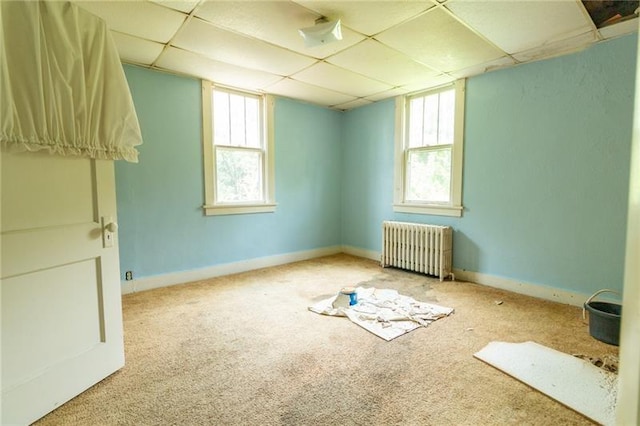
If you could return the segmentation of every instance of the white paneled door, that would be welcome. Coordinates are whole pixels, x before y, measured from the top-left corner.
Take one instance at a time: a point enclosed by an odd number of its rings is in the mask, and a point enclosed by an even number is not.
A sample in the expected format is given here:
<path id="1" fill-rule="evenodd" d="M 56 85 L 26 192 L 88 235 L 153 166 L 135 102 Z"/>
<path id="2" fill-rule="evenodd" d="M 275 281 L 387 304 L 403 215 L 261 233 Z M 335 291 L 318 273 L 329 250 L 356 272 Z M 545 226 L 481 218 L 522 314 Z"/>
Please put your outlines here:
<path id="1" fill-rule="evenodd" d="M 118 257 L 114 168 L 112 161 L 58 157 L 40 153 L 2 154 L 1 165 L 1 347 L 2 425 L 21 425 L 31 423 L 124 366 L 123 331 Z"/>

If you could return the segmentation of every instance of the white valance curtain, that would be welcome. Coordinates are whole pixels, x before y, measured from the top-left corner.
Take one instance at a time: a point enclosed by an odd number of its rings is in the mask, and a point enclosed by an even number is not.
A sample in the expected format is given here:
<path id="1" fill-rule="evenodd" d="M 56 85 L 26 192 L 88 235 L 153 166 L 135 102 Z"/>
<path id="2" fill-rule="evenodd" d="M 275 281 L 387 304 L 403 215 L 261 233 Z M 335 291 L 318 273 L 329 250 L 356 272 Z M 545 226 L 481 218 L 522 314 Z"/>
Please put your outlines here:
<path id="1" fill-rule="evenodd" d="M 47 1 L 0 1 L 0 143 L 3 148 L 14 151 L 33 151 L 46 150 L 54 154 L 137 162 L 138 152 L 134 147 L 142 143 L 141 132 L 129 90 L 115 45 L 103 20 L 69 2 Z"/>

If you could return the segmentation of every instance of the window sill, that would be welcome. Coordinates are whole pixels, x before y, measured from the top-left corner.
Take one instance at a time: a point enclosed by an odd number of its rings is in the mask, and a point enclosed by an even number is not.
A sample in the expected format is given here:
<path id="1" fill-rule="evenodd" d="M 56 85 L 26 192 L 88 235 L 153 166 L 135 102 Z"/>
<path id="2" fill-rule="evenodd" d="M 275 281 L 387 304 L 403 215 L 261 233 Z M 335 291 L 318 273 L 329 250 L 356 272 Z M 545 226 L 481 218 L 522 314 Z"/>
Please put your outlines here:
<path id="1" fill-rule="evenodd" d="M 393 207 L 394 212 L 405 213 L 422 214 L 446 216 L 457 217 L 462 217 L 463 206 L 450 206 L 432 205 L 410 204 L 394 204 Z"/>
<path id="2" fill-rule="evenodd" d="M 249 214 L 260 213 L 271 213 L 275 212 L 277 204 L 273 203 L 266 203 L 264 204 L 255 204 L 233 205 L 204 205 L 203 208 L 206 216 L 221 215 Z"/>

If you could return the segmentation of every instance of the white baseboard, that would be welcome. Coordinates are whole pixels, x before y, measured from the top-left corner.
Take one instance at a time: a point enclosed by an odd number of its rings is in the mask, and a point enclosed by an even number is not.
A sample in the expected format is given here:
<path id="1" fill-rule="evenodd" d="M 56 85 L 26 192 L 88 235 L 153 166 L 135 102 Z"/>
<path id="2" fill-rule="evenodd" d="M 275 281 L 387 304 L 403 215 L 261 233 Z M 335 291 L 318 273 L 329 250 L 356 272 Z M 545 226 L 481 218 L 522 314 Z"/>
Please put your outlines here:
<path id="1" fill-rule="evenodd" d="M 354 246 L 342 245 L 342 252 L 346 254 L 352 255 L 358 257 L 374 260 L 380 262 L 381 256 L 380 252 L 362 249 Z"/>
<path id="2" fill-rule="evenodd" d="M 341 246 L 332 246 L 328 247 L 253 259 L 191 270 L 153 276 L 127 281 L 121 281 L 121 288 L 122 294 L 126 294 L 179 284 L 243 272 L 316 258 L 340 253 L 343 251 Z"/>
<path id="3" fill-rule="evenodd" d="M 590 295 L 581 293 L 564 290 L 538 284 L 533 284 L 512 279 L 476 272 L 457 269 L 453 270 L 457 281 L 467 281 L 526 295 L 565 304 L 581 307 Z"/>
<path id="4" fill-rule="evenodd" d="M 487 286 L 501 289 L 542 299 L 575 306 L 582 307 L 584 303 L 590 295 L 586 294 L 559 289 L 543 285 L 529 283 L 513 279 L 506 278 L 477 272 L 455 269 L 453 271 L 456 280 L 463 281 L 467 281 Z M 380 261 L 380 252 L 372 251 L 350 246 L 342 246 L 342 251 L 347 254 L 377 261 Z"/>
<path id="5" fill-rule="evenodd" d="M 345 253 L 351 255 L 376 261 L 380 261 L 380 253 L 352 246 L 343 245 L 303 251 L 259 258 L 185 271 L 171 273 L 122 282 L 122 294 L 126 294 L 195 281 L 290 263 L 341 253 Z M 528 283 L 512 279 L 476 272 L 458 269 L 453 270 L 457 280 L 467 281 L 547 300 L 581 307 L 590 295 L 558 289 L 543 285 Z"/>

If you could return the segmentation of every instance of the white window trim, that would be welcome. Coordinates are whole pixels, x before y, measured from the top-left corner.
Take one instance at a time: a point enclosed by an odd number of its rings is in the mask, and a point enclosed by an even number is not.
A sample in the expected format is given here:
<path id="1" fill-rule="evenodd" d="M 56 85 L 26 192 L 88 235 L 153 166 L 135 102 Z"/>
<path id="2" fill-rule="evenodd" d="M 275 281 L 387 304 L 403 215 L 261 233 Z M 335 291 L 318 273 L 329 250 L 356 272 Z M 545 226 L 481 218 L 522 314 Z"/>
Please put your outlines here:
<path id="1" fill-rule="evenodd" d="M 395 136 L 394 175 L 394 201 L 393 208 L 395 212 L 461 217 L 463 212 L 462 199 L 462 186 L 464 135 L 465 87 L 465 80 L 461 79 L 453 83 L 455 90 L 455 111 L 454 140 L 452 151 L 451 203 L 444 204 L 405 202 L 405 150 L 407 95 L 396 97 L 395 110 Z M 437 92 L 452 86 L 447 85 L 429 92 Z"/>
<path id="2" fill-rule="evenodd" d="M 265 135 L 264 174 L 263 189 L 266 201 L 262 203 L 215 203 L 214 157 L 212 117 L 212 94 L 213 82 L 202 80 L 202 107 L 203 115 L 202 128 L 203 136 L 204 174 L 205 202 L 203 209 L 206 215 L 220 215 L 266 213 L 275 212 L 277 204 L 275 202 L 275 188 L 274 115 L 274 98 L 266 94 L 263 99 L 264 105 L 263 134 Z"/>

